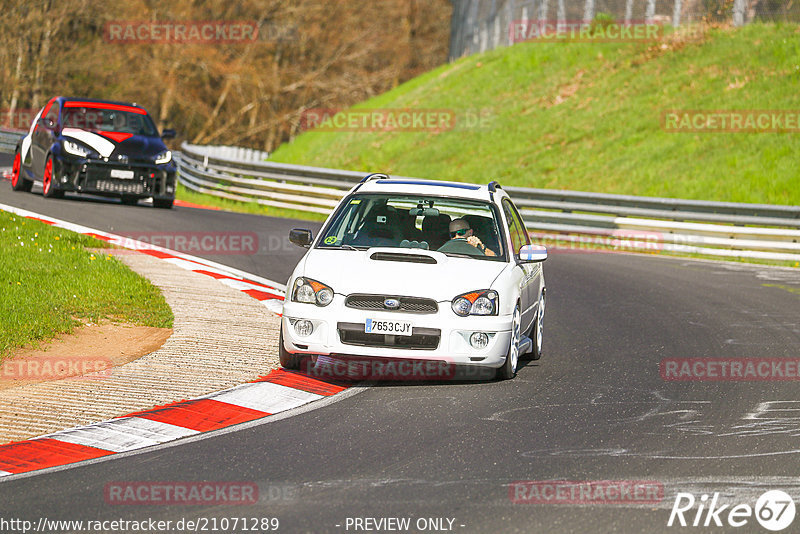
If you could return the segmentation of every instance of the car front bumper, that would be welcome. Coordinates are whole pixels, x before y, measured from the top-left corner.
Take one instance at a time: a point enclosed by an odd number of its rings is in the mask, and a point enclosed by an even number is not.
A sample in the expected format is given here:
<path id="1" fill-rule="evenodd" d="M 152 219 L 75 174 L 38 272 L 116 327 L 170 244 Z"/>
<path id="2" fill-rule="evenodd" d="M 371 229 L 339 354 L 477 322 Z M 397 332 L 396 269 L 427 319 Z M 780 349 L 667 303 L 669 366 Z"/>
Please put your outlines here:
<path id="1" fill-rule="evenodd" d="M 440 302 L 438 312 L 424 314 L 393 311 L 353 309 L 344 305 L 344 296 L 336 295 L 332 303 L 325 307 L 319 307 L 313 304 L 285 301 L 281 325 L 285 350 L 294 354 L 381 358 L 446 362 L 450 364 L 498 368 L 505 362 L 511 337 L 512 316 L 477 316 L 459 317 L 450 309 L 450 302 Z M 367 319 L 411 322 L 413 328 L 411 337 L 378 334 L 364 334 L 364 326 Z M 483 332 L 489 336 L 489 342 L 484 348 L 477 349 L 470 345 L 470 336 L 476 332 Z M 306 320 L 312 322 L 313 330 L 309 335 L 300 336 L 294 327 L 297 320 Z"/>
<path id="2" fill-rule="evenodd" d="M 174 199 L 176 188 L 176 171 L 174 165 L 159 165 L 143 163 L 121 164 L 81 158 L 75 159 L 69 158 L 61 161 L 56 173 L 55 187 L 62 190 L 116 197 L 125 196 L 141 198 L 151 197 L 155 199 Z M 112 177 L 112 171 L 122 171 L 133 175 L 128 178 Z"/>

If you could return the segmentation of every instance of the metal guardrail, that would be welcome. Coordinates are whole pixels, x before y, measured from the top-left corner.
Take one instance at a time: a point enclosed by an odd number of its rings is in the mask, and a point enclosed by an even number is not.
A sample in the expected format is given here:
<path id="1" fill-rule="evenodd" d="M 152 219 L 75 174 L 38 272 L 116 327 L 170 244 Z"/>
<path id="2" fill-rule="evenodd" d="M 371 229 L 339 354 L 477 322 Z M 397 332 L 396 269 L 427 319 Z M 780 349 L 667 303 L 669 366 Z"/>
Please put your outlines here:
<path id="1" fill-rule="evenodd" d="M 0 128 L 0 153 L 13 153 L 20 138 L 25 135 L 25 131 L 2 128 Z"/>
<path id="2" fill-rule="evenodd" d="M 800 206 L 732 203 L 513 187 L 505 187 L 520 210 L 531 236 L 557 249 L 582 250 L 626 250 L 652 252 L 694 253 L 724 257 L 756 258 L 800 262 Z M 232 147 L 205 147 L 183 143 L 181 152 L 176 154 L 180 183 L 190 190 L 232 200 L 318 213 L 328 214 L 349 189 L 363 177 L 365 173 L 325 168 L 257 161 L 267 153 Z M 11 152 L 24 132 L 0 128 L 0 152 Z"/>
<path id="3" fill-rule="evenodd" d="M 505 187 L 520 210 L 531 236 L 558 248 L 592 250 L 604 249 L 703 254 L 715 256 L 800 261 L 800 206 L 794 206 L 717 202 L 514 187 Z M 246 161 L 204 153 L 201 147 L 183 143 L 179 166 L 181 183 L 191 190 L 229 199 L 327 214 L 348 190 L 365 175 L 360 172 L 266 162 Z"/>

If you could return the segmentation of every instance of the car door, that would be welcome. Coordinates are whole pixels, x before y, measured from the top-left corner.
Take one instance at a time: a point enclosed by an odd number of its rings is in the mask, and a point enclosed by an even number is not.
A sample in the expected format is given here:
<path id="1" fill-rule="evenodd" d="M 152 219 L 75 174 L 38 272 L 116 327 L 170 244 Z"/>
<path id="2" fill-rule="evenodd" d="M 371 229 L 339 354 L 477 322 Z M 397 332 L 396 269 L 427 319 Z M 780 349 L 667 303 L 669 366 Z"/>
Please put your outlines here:
<path id="1" fill-rule="evenodd" d="M 522 332 L 528 332 L 529 328 L 533 321 L 535 311 L 534 307 L 538 297 L 538 274 L 541 270 L 541 265 L 537 263 L 519 263 L 519 251 L 522 246 L 530 244 L 530 240 L 521 217 L 513 204 L 508 198 L 504 198 L 502 203 L 505 216 L 508 224 L 512 247 L 512 252 L 514 259 L 517 263 L 517 267 L 523 271 L 520 283 L 520 304 Z"/>

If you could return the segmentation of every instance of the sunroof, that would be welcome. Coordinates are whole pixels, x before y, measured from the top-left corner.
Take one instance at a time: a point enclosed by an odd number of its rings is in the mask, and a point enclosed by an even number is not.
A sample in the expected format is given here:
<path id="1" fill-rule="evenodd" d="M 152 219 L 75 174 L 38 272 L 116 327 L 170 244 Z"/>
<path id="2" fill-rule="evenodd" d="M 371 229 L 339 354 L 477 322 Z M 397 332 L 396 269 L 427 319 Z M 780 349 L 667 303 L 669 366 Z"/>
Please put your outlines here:
<path id="1" fill-rule="evenodd" d="M 380 179 L 375 182 L 378 183 L 407 185 L 421 185 L 445 187 L 473 190 L 478 190 L 482 186 L 471 184 L 459 183 L 455 182 L 437 181 L 413 180 L 390 180 Z"/>

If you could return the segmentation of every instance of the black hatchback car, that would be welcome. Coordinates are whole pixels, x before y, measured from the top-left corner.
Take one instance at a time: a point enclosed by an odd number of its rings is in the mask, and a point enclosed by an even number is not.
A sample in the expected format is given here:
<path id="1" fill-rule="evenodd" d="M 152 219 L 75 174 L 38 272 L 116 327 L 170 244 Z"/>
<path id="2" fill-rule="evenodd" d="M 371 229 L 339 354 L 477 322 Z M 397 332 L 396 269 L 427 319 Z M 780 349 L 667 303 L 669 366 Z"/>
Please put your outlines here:
<path id="1" fill-rule="evenodd" d="M 34 182 L 41 183 L 45 198 L 60 197 L 67 191 L 115 197 L 127 204 L 135 204 L 139 199 L 152 197 L 154 207 L 171 208 L 174 202 L 176 170 L 171 153 L 162 140 L 176 136 L 174 130 L 165 130 L 160 136 L 153 121 L 145 109 L 134 104 L 81 98 L 55 97 L 48 102 L 35 117 L 28 133 L 18 143 L 14 158 L 11 180 L 14 191 L 30 191 Z"/>

